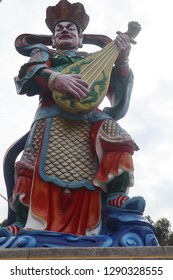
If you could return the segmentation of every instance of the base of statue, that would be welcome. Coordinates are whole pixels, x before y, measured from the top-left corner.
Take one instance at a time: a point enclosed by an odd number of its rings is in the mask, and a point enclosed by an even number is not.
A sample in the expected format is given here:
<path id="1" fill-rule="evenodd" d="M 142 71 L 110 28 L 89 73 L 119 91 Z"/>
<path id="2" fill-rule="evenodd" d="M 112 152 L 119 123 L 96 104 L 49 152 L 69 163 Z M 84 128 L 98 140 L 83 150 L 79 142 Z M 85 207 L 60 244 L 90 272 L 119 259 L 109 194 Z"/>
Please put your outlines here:
<path id="1" fill-rule="evenodd" d="M 102 214 L 103 220 L 102 229 L 102 233 L 98 235 L 92 235 L 84 236 L 71 234 L 52 232 L 54 231 L 38 230 L 31 230 L 21 229 L 17 235 L 9 235 L 9 231 L 6 231 L 4 227 L 0 229 L 0 233 L 2 237 L 0 237 L 0 248 L 18 248 L 53 247 L 120 247 L 153 246 L 158 246 L 158 242 L 153 227 L 143 215 L 136 211 L 132 210 L 122 209 L 106 206 L 103 210 Z"/>

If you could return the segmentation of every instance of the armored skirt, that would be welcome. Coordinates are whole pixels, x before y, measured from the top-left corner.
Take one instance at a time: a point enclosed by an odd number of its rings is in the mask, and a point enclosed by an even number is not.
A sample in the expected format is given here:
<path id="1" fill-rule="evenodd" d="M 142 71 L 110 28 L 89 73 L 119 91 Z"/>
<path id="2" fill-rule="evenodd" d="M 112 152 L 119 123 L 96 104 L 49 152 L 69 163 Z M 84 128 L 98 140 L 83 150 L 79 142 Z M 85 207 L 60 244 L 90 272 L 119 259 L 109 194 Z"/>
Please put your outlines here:
<path id="1" fill-rule="evenodd" d="M 118 126 L 118 124 L 107 115 L 99 111 L 93 112 L 84 116 L 80 119 L 73 120 L 68 118 L 66 113 L 62 116 L 62 109 L 60 114 L 35 121 L 31 129 L 21 160 L 16 163 L 16 182 L 11 201 L 11 205 L 14 209 L 17 196 L 21 204 L 25 205 L 29 210 L 26 221 L 25 228 L 32 228 L 41 230 L 45 229 L 60 232 L 83 235 L 95 233 L 99 233 L 101 229 L 101 211 L 102 205 L 105 201 L 107 190 L 107 184 L 111 181 L 114 176 L 117 176 L 124 171 L 133 172 L 133 165 L 131 157 L 131 153 L 133 153 L 134 145 L 128 134 Z"/>

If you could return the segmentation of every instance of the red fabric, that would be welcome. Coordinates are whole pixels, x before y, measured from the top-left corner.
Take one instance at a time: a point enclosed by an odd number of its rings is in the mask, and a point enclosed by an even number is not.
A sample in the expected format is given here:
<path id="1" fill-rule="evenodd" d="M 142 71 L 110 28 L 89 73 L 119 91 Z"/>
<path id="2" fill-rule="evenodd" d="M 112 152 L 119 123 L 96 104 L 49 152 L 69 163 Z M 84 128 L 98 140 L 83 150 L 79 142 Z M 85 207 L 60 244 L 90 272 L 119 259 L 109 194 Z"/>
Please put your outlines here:
<path id="1" fill-rule="evenodd" d="M 18 177 L 16 181 L 16 183 L 13 190 L 14 195 L 10 200 L 10 204 L 14 204 L 15 195 L 16 196 L 23 194 L 25 195 L 21 199 L 20 197 L 20 201 L 25 205 L 29 207 L 30 201 L 30 195 L 31 191 L 32 181 L 33 172 L 30 170 L 25 168 L 21 168 L 20 171 L 18 168 Z"/>
<path id="2" fill-rule="evenodd" d="M 33 214 L 47 222 L 47 226 L 46 229 L 54 231 L 74 234 L 85 235 L 87 228 L 93 228 L 97 226 L 99 222 L 100 218 L 100 191 L 90 191 L 85 188 L 71 190 L 71 194 L 71 198 L 66 200 L 67 204 L 64 206 L 64 200 L 62 200 L 66 194 L 62 193 L 65 190 L 51 183 L 43 182 L 38 173 L 38 169 L 36 167 L 36 172 L 34 178 L 33 187 L 31 196 L 32 206 L 32 210 Z"/>
<path id="3" fill-rule="evenodd" d="M 96 179 L 101 182 L 107 182 L 108 180 L 108 176 L 110 173 L 115 175 L 116 176 L 120 175 L 119 174 L 118 169 L 121 169 L 125 171 L 129 171 L 133 170 L 133 165 L 132 158 L 130 154 L 126 152 L 121 152 L 121 151 L 119 152 L 106 152 L 104 156 L 100 163 L 98 172 L 97 173 L 95 179 Z"/>

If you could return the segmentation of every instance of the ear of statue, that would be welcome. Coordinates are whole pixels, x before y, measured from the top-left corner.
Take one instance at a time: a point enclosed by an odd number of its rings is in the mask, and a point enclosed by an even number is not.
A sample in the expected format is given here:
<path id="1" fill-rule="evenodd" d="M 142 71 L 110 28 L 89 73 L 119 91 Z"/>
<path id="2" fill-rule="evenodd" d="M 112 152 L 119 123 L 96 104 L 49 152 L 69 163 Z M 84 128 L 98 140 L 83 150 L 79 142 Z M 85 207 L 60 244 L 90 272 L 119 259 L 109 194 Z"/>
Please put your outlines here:
<path id="1" fill-rule="evenodd" d="M 53 35 L 51 36 L 52 44 L 52 48 L 56 48 L 55 36 Z"/>
<path id="2" fill-rule="evenodd" d="M 78 39 L 78 48 L 82 48 L 83 46 L 83 35 L 84 34 L 80 33 Z"/>

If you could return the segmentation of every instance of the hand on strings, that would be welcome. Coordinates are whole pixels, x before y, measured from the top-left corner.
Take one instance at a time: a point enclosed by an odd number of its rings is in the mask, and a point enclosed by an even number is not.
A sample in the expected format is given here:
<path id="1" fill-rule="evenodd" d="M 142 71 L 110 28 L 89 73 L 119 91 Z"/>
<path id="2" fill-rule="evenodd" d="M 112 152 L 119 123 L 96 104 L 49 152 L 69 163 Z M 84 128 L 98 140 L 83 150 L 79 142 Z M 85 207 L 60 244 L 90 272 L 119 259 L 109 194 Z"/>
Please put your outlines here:
<path id="1" fill-rule="evenodd" d="M 81 75 L 75 74 L 62 74 L 57 76 L 55 81 L 54 84 L 54 89 L 59 91 L 62 93 L 69 93 L 75 98 L 80 100 L 81 99 L 85 98 L 89 92 L 88 85 L 88 83 L 84 80 L 82 79 Z"/>

